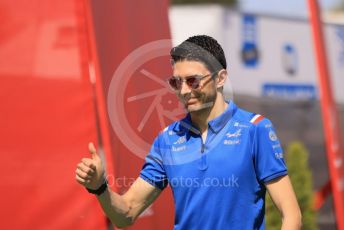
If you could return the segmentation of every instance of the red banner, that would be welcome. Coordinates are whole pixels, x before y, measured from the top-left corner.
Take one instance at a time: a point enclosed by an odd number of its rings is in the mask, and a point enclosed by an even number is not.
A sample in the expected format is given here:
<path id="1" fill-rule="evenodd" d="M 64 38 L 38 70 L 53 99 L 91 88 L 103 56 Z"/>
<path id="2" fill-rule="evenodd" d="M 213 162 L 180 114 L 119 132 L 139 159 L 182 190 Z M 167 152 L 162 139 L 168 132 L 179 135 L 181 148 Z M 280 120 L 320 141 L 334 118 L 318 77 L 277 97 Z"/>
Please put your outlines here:
<path id="1" fill-rule="evenodd" d="M 107 229 L 105 218 L 95 197 L 87 193 L 74 179 L 76 166 L 82 157 L 88 156 L 87 143 L 93 141 L 105 151 L 109 175 L 113 177 L 113 187 L 123 193 L 138 175 L 142 165 L 144 154 L 148 153 L 148 147 L 160 130 L 178 116 L 178 111 L 174 111 L 176 99 L 166 88 L 163 78 L 170 74 L 171 68 L 169 64 L 168 51 L 171 47 L 167 15 L 168 1 L 98 1 L 91 2 L 81 0 L 69 1 L 48 1 L 44 0 L 22 1 L 10 1 L 6 0 L 1 3 L 0 72 L 0 146 L 3 158 L 3 166 L 0 171 L 3 180 L 0 186 L 2 214 L 2 228 L 7 229 Z M 139 218 L 138 223 L 131 229 L 171 229 L 173 224 L 173 209 L 171 191 L 167 188 L 157 201 Z M 109 99 L 112 78 L 123 81 L 119 84 L 112 84 L 124 100 L 114 106 Z M 112 108 L 123 118 L 119 123 L 124 124 L 119 130 L 113 121 L 118 117 L 107 117 Z M 136 68 L 125 69 L 123 63 L 128 63 L 127 57 L 138 49 L 135 58 L 129 60 Z M 116 70 L 132 71 L 126 78 L 115 74 Z M 130 138 L 124 138 L 129 133 Z"/>
<path id="2" fill-rule="evenodd" d="M 88 194 L 74 179 L 76 166 L 80 159 L 88 154 L 87 142 L 91 140 L 97 141 L 96 119 L 92 87 L 89 80 L 88 67 L 86 27 L 81 18 L 85 17 L 81 1 L 51 1 L 41 0 L 25 1 L 21 0 L 17 1 L 3 0 L 1 4 L 0 69 L 0 146 L 2 159 L 0 192 L 2 229 L 106 229 L 106 221 L 94 196 Z"/>
<path id="3" fill-rule="evenodd" d="M 97 90 L 97 98 L 101 105 L 104 97 L 108 117 L 103 117 L 108 123 L 111 147 L 113 154 L 114 168 L 108 170 L 112 172 L 110 182 L 119 193 L 124 193 L 138 176 L 151 144 L 160 131 L 179 115 L 175 109 L 178 104 L 177 99 L 167 88 L 164 79 L 171 74 L 169 52 L 171 45 L 168 18 L 168 0 L 158 1 L 154 0 L 140 1 L 114 1 L 110 0 L 100 1 L 93 0 L 91 4 L 91 23 L 89 31 L 94 31 L 95 37 L 91 42 L 93 53 L 98 57 L 95 70 L 99 69 L 99 74 L 96 70 L 97 84 L 102 83 L 102 88 Z M 173 229 L 173 200 L 169 187 L 162 194 L 154 204 L 145 211 L 131 229 Z"/>

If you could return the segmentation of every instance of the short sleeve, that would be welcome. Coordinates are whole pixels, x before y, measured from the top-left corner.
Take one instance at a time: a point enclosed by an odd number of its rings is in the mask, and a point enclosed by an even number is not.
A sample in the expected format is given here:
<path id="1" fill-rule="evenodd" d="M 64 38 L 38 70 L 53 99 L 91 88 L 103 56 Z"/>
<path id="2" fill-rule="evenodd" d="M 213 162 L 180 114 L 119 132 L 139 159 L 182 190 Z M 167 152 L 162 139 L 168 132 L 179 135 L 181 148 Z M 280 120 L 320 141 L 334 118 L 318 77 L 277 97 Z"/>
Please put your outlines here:
<path id="1" fill-rule="evenodd" d="M 270 120 L 265 118 L 256 124 L 256 128 L 254 138 L 254 144 L 253 149 L 255 156 L 254 160 L 256 173 L 258 180 L 264 184 L 279 177 L 283 176 L 287 174 L 287 168 L 284 161 L 284 156 L 282 148 L 279 140 L 277 136 L 274 128 Z"/>
<path id="2" fill-rule="evenodd" d="M 154 142 L 149 153 L 145 158 L 145 162 L 140 173 L 140 177 L 152 185 L 162 190 L 166 187 L 168 182 L 167 179 L 166 173 L 163 165 L 163 161 L 161 156 L 159 142 L 159 138 L 157 137 Z"/>

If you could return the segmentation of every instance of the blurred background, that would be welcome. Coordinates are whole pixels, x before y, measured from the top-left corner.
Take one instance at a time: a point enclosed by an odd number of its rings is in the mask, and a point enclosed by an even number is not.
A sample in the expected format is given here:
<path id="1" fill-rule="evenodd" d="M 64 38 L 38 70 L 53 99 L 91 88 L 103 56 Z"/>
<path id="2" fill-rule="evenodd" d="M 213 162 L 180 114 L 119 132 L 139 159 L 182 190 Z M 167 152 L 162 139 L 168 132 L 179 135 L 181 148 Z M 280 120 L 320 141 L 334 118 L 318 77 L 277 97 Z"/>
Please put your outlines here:
<path id="1" fill-rule="evenodd" d="M 74 178 L 75 167 L 82 157 L 88 157 L 87 145 L 89 141 L 95 142 L 106 163 L 110 186 L 119 193 L 125 192 L 141 170 L 145 155 L 156 135 L 172 121 L 184 115 L 176 98 L 166 87 L 165 80 L 172 74 L 168 50 L 194 34 L 207 34 L 217 39 L 224 49 L 228 63 L 229 79 L 225 87 L 225 96 L 246 110 L 262 114 L 272 120 L 284 148 L 290 175 L 303 212 L 304 229 L 341 229 L 338 223 L 338 199 L 333 199 L 333 188 L 339 188 L 338 195 L 343 194 L 344 186 L 342 170 L 333 175 L 329 166 L 333 164 L 340 170 L 343 160 L 329 161 L 329 141 L 323 117 L 320 92 L 319 73 L 307 1 L 293 0 L 169 0 L 106 0 L 102 1 L 88 0 L 59 1 L 41 0 L 0 0 L 0 7 L 0 107 L 0 146 L 2 158 L 0 193 L 3 229 L 112 229 L 93 195 L 77 184 Z M 338 145 L 343 146 L 343 136 L 339 135 L 344 126 L 344 0 L 320 0 L 320 4 L 323 35 L 326 52 L 323 57 L 327 60 L 331 91 L 335 106 L 328 108 L 334 117 L 338 116 L 339 121 L 331 126 L 338 134 Z M 135 225 L 127 229 L 172 229 L 174 209 L 171 191 L 168 187 L 157 201 L 142 214 Z M 267 205 L 267 229 L 280 229 L 280 216 L 269 199 Z"/>

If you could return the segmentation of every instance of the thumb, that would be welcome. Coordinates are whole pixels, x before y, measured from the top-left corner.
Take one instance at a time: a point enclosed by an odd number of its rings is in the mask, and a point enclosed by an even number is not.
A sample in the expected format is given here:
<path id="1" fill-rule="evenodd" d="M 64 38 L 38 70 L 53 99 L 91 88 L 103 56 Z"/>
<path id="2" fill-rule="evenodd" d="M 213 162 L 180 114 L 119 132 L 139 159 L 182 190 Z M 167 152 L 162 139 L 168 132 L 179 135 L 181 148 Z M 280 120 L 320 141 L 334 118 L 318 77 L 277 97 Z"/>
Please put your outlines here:
<path id="1" fill-rule="evenodd" d="M 98 156 L 97 151 L 96 153 L 96 149 L 93 143 L 94 142 L 90 142 L 88 146 L 90 154 L 91 154 L 92 158 L 94 158 Z"/>

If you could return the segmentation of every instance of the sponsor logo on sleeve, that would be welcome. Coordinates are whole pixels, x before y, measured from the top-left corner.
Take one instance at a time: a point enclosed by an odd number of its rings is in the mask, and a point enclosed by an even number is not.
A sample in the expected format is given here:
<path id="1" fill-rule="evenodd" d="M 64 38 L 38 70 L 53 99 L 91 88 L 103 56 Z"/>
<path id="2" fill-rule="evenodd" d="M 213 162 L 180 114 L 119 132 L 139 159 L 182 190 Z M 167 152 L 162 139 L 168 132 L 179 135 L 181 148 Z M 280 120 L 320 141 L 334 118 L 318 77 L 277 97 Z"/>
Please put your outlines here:
<path id="1" fill-rule="evenodd" d="M 274 149 L 279 148 L 281 148 L 281 145 L 279 144 L 274 144 L 276 145 L 272 145 L 273 150 Z"/>
<path id="2" fill-rule="evenodd" d="M 276 151 L 275 156 L 277 159 L 282 159 L 283 157 L 283 153 L 281 152 L 277 152 Z"/>
<path id="3" fill-rule="evenodd" d="M 277 141 L 278 138 L 277 137 L 276 133 L 272 130 L 270 130 L 269 133 L 269 137 L 271 141 Z"/>
<path id="4" fill-rule="evenodd" d="M 271 128 L 273 126 L 271 124 L 267 124 L 263 127 L 267 128 Z"/>

